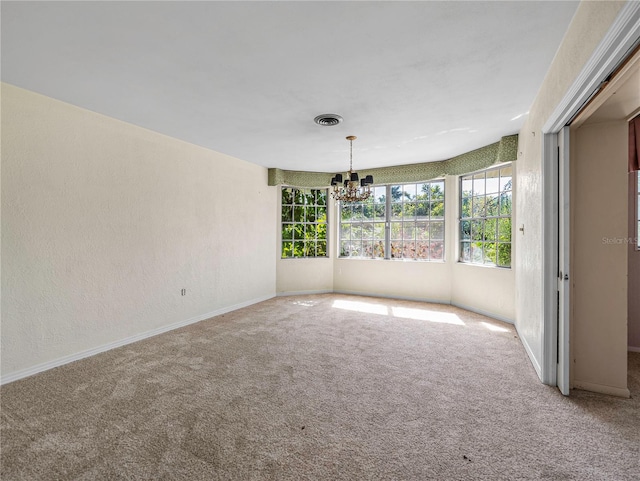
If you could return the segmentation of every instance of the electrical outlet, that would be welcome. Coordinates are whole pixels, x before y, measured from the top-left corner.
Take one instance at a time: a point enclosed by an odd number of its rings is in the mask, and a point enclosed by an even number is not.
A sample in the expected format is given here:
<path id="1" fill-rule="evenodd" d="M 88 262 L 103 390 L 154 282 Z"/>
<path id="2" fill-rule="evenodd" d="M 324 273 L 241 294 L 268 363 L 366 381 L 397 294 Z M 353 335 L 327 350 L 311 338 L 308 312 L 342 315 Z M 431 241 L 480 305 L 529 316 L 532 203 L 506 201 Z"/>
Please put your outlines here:
<path id="1" fill-rule="evenodd" d="M 186 294 L 186 289 L 181 289 L 181 296 L 185 296 Z"/>

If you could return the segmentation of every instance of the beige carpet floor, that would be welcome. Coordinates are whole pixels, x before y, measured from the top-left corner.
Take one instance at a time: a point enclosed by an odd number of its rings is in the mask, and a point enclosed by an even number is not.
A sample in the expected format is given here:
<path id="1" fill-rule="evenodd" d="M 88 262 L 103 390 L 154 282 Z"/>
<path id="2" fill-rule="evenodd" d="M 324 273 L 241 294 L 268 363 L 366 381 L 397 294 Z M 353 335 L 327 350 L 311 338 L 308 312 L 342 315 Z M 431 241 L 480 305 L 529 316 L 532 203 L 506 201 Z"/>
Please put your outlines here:
<path id="1" fill-rule="evenodd" d="M 540 383 L 512 326 L 456 308 L 415 302 L 339 295 L 281 297 L 70 364 L 1 387 L 1 480 L 296 480 L 640 480 L 640 354 L 630 354 L 629 386 L 634 397 L 623 399 L 574 390 L 569 398 Z"/>

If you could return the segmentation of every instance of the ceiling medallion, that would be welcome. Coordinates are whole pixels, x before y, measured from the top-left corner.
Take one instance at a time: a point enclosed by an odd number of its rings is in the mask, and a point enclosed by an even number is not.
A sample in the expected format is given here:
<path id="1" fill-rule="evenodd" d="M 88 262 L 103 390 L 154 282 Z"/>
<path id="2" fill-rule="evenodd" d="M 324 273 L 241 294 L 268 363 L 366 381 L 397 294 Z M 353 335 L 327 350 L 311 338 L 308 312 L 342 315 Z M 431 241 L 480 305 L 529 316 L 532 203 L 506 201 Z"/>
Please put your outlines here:
<path id="1" fill-rule="evenodd" d="M 354 136 L 347 136 L 346 138 L 350 143 L 350 161 L 349 170 L 343 184 L 343 178 L 342 174 L 336 174 L 331 180 L 331 186 L 333 186 L 333 190 L 331 194 L 334 199 L 343 202 L 356 202 L 363 201 L 369 198 L 371 194 L 371 190 L 370 186 L 374 181 L 372 175 L 368 175 L 359 181 L 359 177 L 357 172 L 353 172 L 352 163 L 352 147 L 353 141 L 358 137 Z"/>

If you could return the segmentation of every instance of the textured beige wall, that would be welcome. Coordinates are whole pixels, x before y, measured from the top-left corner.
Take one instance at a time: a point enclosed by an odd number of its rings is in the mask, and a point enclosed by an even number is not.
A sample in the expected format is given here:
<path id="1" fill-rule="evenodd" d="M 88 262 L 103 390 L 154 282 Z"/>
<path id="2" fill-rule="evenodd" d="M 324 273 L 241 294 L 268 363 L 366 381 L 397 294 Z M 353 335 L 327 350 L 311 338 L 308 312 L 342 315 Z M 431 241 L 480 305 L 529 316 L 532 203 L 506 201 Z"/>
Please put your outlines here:
<path id="1" fill-rule="evenodd" d="M 516 178 L 516 197 L 515 206 L 518 225 L 525 225 L 524 235 L 518 235 L 518 246 L 515 257 L 517 269 L 515 278 L 516 296 L 516 325 L 522 339 L 533 357 L 532 362 L 538 367 L 542 363 L 543 325 L 543 258 L 542 254 L 543 238 L 542 212 L 543 206 L 542 163 L 542 137 L 541 130 L 610 27 L 625 2 L 581 2 L 559 49 L 531 107 L 529 115 L 519 135 L 518 174 Z"/>
<path id="2" fill-rule="evenodd" d="M 275 187 L 267 187 L 267 169 L 19 89 L 2 83 L 2 376 L 8 375 L 168 325 L 274 296 L 276 224 L 272 221 L 276 205 Z"/>
<path id="3" fill-rule="evenodd" d="M 627 388 L 627 254 L 628 223 L 627 123 L 622 121 L 584 125 L 572 132 L 571 167 L 572 244 L 571 249 L 572 279 L 571 288 L 572 313 L 571 320 L 572 383 L 574 387 L 620 394 Z"/>

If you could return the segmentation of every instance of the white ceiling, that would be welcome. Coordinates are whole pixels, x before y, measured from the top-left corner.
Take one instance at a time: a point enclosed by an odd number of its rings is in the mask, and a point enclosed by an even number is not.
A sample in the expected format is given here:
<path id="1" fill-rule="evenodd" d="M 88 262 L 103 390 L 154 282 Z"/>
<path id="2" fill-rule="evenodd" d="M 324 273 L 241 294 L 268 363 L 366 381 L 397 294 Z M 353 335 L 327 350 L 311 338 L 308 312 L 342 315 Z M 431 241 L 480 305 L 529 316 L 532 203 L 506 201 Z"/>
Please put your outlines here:
<path id="1" fill-rule="evenodd" d="M 1 2 L 2 81 L 267 167 L 322 172 L 344 171 L 348 165 L 348 134 L 359 136 L 354 143 L 354 169 L 442 160 L 498 141 L 502 136 L 518 132 L 579 2 L 512 1 L 425 2 L 241 2 Z M 333 112 L 345 117 L 339 126 L 321 127 L 313 123 L 314 116 Z"/>

